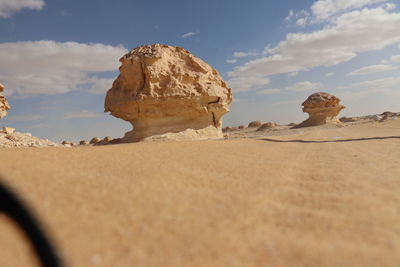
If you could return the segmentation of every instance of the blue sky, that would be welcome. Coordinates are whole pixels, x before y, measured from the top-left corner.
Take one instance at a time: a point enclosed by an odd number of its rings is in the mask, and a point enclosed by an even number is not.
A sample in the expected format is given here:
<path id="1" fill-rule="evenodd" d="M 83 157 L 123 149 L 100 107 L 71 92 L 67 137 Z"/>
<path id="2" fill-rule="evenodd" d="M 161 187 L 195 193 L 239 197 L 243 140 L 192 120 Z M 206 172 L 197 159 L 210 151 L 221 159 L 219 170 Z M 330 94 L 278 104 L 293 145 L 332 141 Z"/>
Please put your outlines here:
<path id="1" fill-rule="evenodd" d="M 224 117 L 224 125 L 235 125 L 246 124 L 251 120 L 274 121 L 279 123 L 298 122 L 307 117 L 301 110 L 301 102 L 310 94 L 317 91 L 325 91 L 339 96 L 346 107 L 342 114 L 347 116 L 371 114 L 386 111 L 400 111 L 400 9 L 398 0 L 342 0 L 224 1 L 148 1 L 108 0 L 84 1 L 62 0 L 0 0 L 0 83 L 5 85 L 8 98 L 12 108 L 8 116 L 0 121 L 0 126 L 11 126 L 22 132 L 30 132 L 34 135 L 56 141 L 89 139 L 94 136 L 108 136 L 119 137 L 132 128 L 129 123 L 103 113 L 103 104 L 105 93 L 118 73 L 119 57 L 132 48 L 145 44 L 160 43 L 184 47 L 217 69 L 233 89 L 234 99 L 230 113 Z"/>

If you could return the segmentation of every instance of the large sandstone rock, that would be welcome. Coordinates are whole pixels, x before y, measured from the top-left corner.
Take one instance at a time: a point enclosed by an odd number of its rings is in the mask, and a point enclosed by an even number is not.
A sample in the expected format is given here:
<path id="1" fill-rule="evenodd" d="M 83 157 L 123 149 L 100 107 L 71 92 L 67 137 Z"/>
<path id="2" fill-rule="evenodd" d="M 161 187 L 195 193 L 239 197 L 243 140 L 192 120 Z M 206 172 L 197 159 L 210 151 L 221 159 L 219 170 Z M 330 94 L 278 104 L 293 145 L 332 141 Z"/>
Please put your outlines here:
<path id="1" fill-rule="evenodd" d="M 126 133 L 122 141 L 127 142 L 141 141 L 150 137 L 154 140 L 173 139 L 194 139 L 223 138 L 221 127 L 223 115 L 228 112 L 232 97 L 231 91 L 215 69 L 183 48 L 158 44 L 136 47 L 121 58 L 120 74 L 114 82 L 112 87 L 107 93 L 105 101 L 105 112 L 110 112 L 114 116 L 130 122 L 135 129 Z"/>
<path id="2" fill-rule="evenodd" d="M 302 103 L 303 111 L 309 114 L 309 118 L 301 123 L 292 128 L 296 128 L 322 125 L 328 123 L 339 123 L 338 117 L 337 117 L 340 111 L 346 107 L 339 104 L 340 100 L 339 98 L 330 94 L 323 92 L 319 92 L 311 95 Z"/>
<path id="3" fill-rule="evenodd" d="M 7 100 L 3 95 L 2 93 L 4 89 L 4 87 L 0 82 L 0 118 L 2 118 L 6 116 L 7 115 L 7 111 L 11 108 Z"/>

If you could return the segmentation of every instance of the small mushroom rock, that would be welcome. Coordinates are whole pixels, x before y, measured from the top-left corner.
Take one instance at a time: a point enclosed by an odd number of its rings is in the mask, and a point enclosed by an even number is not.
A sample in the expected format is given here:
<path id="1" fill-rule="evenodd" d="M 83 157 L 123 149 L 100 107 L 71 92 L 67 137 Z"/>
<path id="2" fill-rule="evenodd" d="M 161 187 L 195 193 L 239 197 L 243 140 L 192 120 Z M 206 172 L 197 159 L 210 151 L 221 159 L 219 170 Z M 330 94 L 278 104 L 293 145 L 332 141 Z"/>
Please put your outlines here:
<path id="1" fill-rule="evenodd" d="M 101 139 L 97 137 L 95 137 L 91 139 L 90 144 L 95 144 L 101 141 Z"/>
<path id="2" fill-rule="evenodd" d="M 330 123 L 339 123 L 338 117 L 337 117 L 340 111 L 346 107 L 339 104 L 340 100 L 339 98 L 333 95 L 323 92 L 319 92 L 311 95 L 302 103 L 303 111 L 309 114 L 309 118 L 301 123 L 293 127 L 294 128 L 307 127 L 312 126 L 316 126 L 325 124 Z"/>
<path id="3" fill-rule="evenodd" d="M 384 111 L 381 115 L 381 116 L 392 117 L 396 116 L 397 114 L 393 112 L 387 111 L 385 113 Z"/>
<path id="4" fill-rule="evenodd" d="M 121 142 L 132 142 L 141 141 L 151 137 L 162 139 L 196 139 L 223 138 L 221 126 L 223 115 L 229 111 L 229 107 L 232 100 L 232 92 L 215 69 L 183 48 L 158 44 L 152 44 L 135 48 L 121 58 L 120 74 L 114 82 L 112 87 L 107 93 L 105 101 L 105 112 L 109 112 L 114 116 L 130 122 L 133 126 L 133 130 L 125 134 Z"/>
<path id="5" fill-rule="evenodd" d="M 110 144 L 111 141 L 113 141 L 113 138 L 109 136 L 107 136 L 101 140 L 100 141 L 95 143 L 95 145 L 103 145 Z"/>
<path id="6" fill-rule="evenodd" d="M 271 129 L 277 127 L 277 124 L 273 122 L 268 122 L 263 124 L 256 130 L 258 131 L 262 131 L 267 129 Z"/>
<path id="7" fill-rule="evenodd" d="M 223 128 L 222 131 L 223 132 L 225 132 L 232 131 L 232 127 L 227 126 Z"/>
<path id="8" fill-rule="evenodd" d="M 15 132 L 15 128 L 6 127 L 2 127 L 4 128 L 0 131 L 3 133 L 7 134 L 11 134 Z"/>
<path id="9" fill-rule="evenodd" d="M 61 144 L 65 146 L 74 146 L 74 144 L 72 142 L 64 140 L 64 142 L 63 140 Z"/>
<path id="10" fill-rule="evenodd" d="M 251 127 L 259 127 L 263 124 L 262 123 L 261 121 L 253 121 L 249 123 L 248 125 L 249 129 Z"/>
<path id="11" fill-rule="evenodd" d="M 89 142 L 85 141 L 87 140 L 82 140 L 79 142 L 79 145 L 85 146 L 83 145 L 89 145 Z"/>
<path id="12" fill-rule="evenodd" d="M 244 125 L 240 125 L 239 127 L 238 125 L 238 129 L 245 129 L 245 126 Z"/>
<path id="13" fill-rule="evenodd" d="M 6 116 L 7 115 L 7 111 L 11 108 L 7 100 L 4 96 L 2 92 L 3 92 L 4 88 L 4 87 L 0 82 L 0 118 L 2 118 Z"/>
<path id="14" fill-rule="evenodd" d="M 109 136 L 107 136 L 101 141 L 108 142 L 109 142 L 113 140 L 113 138 Z"/>
<path id="15" fill-rule="evenodd" d="M 381 122 L 385 121 L 392 117 L 394 117 L 398 114 L 391 112 L 387 111 L 385 112 L 384 112 L 381 114 L 382 118 L 380 121 Z"/>

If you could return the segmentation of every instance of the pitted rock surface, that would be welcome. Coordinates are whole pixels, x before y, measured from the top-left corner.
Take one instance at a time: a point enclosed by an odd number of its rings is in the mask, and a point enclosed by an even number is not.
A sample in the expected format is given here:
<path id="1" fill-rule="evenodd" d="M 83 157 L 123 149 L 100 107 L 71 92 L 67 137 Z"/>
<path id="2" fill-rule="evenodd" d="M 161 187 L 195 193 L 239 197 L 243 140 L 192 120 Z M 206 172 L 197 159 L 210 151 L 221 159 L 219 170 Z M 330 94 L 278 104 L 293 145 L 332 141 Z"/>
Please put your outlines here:
<path id="1" fill-rule="evenodd" d="M 133 130 L 125 134 L 122 142 L 132 142 L 144 140 L 148 138 L 155 140 L 160 139 L 198 139 L 219 138 L 223 137 L 221 129 L 223 115 L 229 111 L 229 107 L 232 100 L 232 92 L 215 69 L 183 48 L 158 44 L 136 47 L 121 58 L 120 74 L 114 82 L 112 87 L 107 93 L 105 101 L 105 112 L 109 112 L 114 116 L 130 122 L 133 126 Z"/>
<path id="2" fill-rule="evenodd" d="M 293 127 L 294 128 L 323 125 L 329 123 L 340 123 L 338 116 L 341 110 L 346 107 L 339 103 L 340 99 L 333 95 L 323 92 L 319 92 L 311 95 L 302 103 L 303 111 L 309 114 L 309 118 L 301 123 Z"/>

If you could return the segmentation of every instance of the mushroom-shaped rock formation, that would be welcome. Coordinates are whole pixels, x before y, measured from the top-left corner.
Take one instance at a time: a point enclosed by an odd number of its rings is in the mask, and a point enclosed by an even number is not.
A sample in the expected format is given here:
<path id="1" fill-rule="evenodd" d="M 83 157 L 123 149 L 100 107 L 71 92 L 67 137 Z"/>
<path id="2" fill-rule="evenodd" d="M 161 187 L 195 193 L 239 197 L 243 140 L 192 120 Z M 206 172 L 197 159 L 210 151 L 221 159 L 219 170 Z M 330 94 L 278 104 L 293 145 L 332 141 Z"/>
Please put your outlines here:
<path id="1" fill-rule="evenodd" d="M 309 118 L 301 123 L 292 128 L 296 128 L 314 126 L 322 125 L 328 123 L 340 123 L 337 116 L 341 110 L 345 108 L 345 106 L 339 104 L 340 100 L 339 98 L 330 94 L 323 92 L 319 92 L 311 95 L 302 103 L 303 111 L 309 114 Z"/>
<path id="2" fill-rule="evenodd" d="M 268 122 L 263 124 L 257 129 L 257 131 L 261 131 L 274 128 L 278 126 L 276 123 L 272 122 Z"/>
<path id="3" fill-rule="evenodd" d="M 262 122 L 260 121 L 253 121 L 249 123 L 248 126 L 249 128 L 256 127 L 260 127 L 262 124 Z"/>
<path id="4" fill-rule="evenodd" d="M 232 100 L 232 92 L 215 69 L 183 48 L 158 44 L 136 47 L 121 58 L 120 74 L 114 82 L 112 87 L 107 93 L 105 101 L 105 112 L 110 112 L 114 116 L 130 122 L 135 129 L 126 133 L 121 142 L 133 142 L 148 139 L 194 139 L 223 138 L 221 127 L 223 115 L 229 111 L 229 107 Z"/>
<path id="5" fill-rule="evenodd" d="M 7 111 L 11 108 L 7 100 L 3 95 L 2 93 L 4 89 L 4 87 L 0 82 L 0 118 L 2 118 L 6 116 L 7 115 Z"/>

